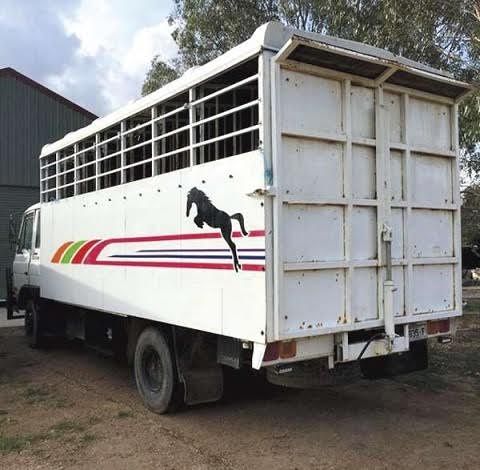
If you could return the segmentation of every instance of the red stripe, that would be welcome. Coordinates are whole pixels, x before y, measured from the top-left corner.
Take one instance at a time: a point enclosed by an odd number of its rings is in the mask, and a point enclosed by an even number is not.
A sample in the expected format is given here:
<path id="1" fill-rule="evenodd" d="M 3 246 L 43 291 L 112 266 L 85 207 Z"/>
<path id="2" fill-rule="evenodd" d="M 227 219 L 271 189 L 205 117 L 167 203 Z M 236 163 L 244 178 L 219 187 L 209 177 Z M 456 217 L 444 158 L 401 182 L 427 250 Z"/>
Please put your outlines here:
<path id="1" fill-rule="evenodd" d="M 83 245 L 77 252 L 74 256 L 71 262 L 73 264 L 81 264 L 87 253 L 96 243 L 100 241 L 101 240 L 95 239 L 97 240 L 92 240 Z"/>
<path id="2" fill-rule="evenodd" d="M 87 255 L 83 262 L 85 264 L 98 264 L 97 260 L 98 256 L 105 247 L 111 244 L 118 243 L 126 243 L 163 241 L 182 240 L 214 239 L 222 238 L 220 232 L 211 232 L 209 233 L 180 234 L 153 236 L 122 238 L 115 238 L 103 240 L 94 247 Z M 254 230 L 249 233 L 248 237 L 260 237 L 265 235 L 265 230 Z M 244 236 L 239 232 L 233 232 L 231 236 L 237 238 Z"/>
<path id="3" fill-rule="evenodd" d="M 67 242 L 66 242 L 59 247 L 55 253 L 51 260 L 52 263 L 59 263 L 60 260 L 64 253 L 67 249 L 73 242 L 71 241 Z"/>
<path id="4" fill-rule="evenodd" d="M 233 270 L 233 265 L 229 263 L 194 263 L 186 262 L 188 263 L 178 262 L 155 262 L 147 261 L 143 262 L 129 261 L 110 261 L 96 261 L 90 264 L 109 266 L 148 267 L 182 268 L 202 269 Z M 242 271 L 265 271 L 265 266 L 252 264 L 242 264 Z"/>

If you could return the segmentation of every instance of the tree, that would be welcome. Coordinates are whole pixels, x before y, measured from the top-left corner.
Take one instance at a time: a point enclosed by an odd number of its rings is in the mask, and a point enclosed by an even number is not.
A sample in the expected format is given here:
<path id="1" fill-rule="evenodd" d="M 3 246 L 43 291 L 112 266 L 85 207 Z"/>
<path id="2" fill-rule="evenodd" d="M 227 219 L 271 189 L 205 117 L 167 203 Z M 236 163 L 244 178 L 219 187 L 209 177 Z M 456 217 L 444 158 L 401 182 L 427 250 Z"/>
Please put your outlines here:
<path id="1" fill-rule="evenodd" d="M 142 96 L 149 94 L 168 83 L 179 77 L 179 71 L 175 67 L 159 59 L 159 56 L 155 56 L 151 61 L 151 65 L 142 87 Z"/>
<path id="2" fill-rule="evenodd" d="M 257 27 L 270 20 L 278 20 L 294 27 L 367 43 L 450 72 L 461 80 L 480 80 L 480 0 L 247 0 L 175 0 L 175 7 L 169 20 L 175 27 L 173 36 L 179 48 L 179 56 L 175 68 L 179 74 L 191 66 L 203 64 L 250 37 Z M 475 94 L 465 101 L 460 110 L 460 140 L 463 150 L 462 166 L 472 176 L 480 175 L 480 94 Z M 160 67 L 158 73 L 149 72 L 146 82 L 154 82 L 157 76 L 163 81 L 169 78 Z M 143 84 L 146 88 L 159 85 Z"/>
<path id="3" fill-rule="evenodd" d="M 462 208 L 462 245 L 467 246 L 480 245 L 480 184 L 472 184 L 462 192 L 463 203 Z"/>

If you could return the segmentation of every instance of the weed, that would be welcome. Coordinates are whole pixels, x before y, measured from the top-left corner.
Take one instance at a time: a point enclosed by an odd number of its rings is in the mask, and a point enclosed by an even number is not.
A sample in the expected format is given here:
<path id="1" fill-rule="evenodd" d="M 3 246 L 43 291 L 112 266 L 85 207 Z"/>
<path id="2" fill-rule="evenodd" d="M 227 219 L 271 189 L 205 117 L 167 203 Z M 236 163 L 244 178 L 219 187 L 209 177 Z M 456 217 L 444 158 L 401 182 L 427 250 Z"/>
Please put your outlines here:
<path id="1" fill-rule="evenodd" d="M 24 449 L 29 443 L 28 438 L 24 436 L 0 436 L 0 453 L 5 454 L 12 452 L 18 452 Z"/>
<path id="2" fill-rule="evenodd" d="M 8 436 L 0 435 L 0 454 L 5 454 L 13 452 L 19 452 L 22 450 L 38 441 L 46 438 L 45 434 L 38 434 L 34 435 L 28 435 Z"/>
<path id="3" fill-rule="evenodd" d="M 44 388 L 40 387 L 27 387 L 27 389 L 23 392 L 23 396 L 28 404 L 34 404 L 46 401 L 50 397 L 50 392 Z"/>
<path id="4" fill-rule="evenodd" d="M 102 421 L 101 418 L 100 418 L 96 416 L 91 416 L 87 421 L 88 425 L 92 426 L 98 424 Z"/>
<path id="5" fill-rule="evenodd" d="M 64 420 L 54 425 L 49 428 L 50 433 L 55 437 L 61 437 L 66 434 L 72 432 L 81 432 L 85 430 L 85 426 L 80 423 L 70 420 Z"/>
<path id="6" fill-rule="evenodd" d="M 95 441 L 97 438 L 96 434 L 86 433 L 81 436 L 80 441 L 81 443 L 86 445 L 91 443 Z"/>
<path id="7" fill-rule="evenodd" d="M 122 410 L 123 411 L 119 411 L 117 415 L 117 418 L 121 419 L 133 417 L 133 413 L 132 411 Z"/>

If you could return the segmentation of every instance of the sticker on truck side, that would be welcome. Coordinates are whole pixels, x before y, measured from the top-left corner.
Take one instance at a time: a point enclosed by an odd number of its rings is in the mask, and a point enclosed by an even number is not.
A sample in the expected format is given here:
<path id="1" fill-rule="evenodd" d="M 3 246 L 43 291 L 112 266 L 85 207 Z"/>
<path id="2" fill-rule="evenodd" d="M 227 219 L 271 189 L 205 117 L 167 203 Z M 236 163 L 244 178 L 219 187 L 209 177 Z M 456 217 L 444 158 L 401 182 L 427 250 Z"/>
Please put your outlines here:
<path id="1" fill-rule="evenodd" d="M 222 246 L 206 246 L 205 241 L 214 241 L 222 239 L 222 234 L 217 232 L 163 235 L 144 237 L 118 238 L 72 241 L 65 242 L 56 251 L 50 261 L 55 264 L 77 264 L 134 267 L 185 268 L 234 270 L 235 266 L 231 250 Z M 230 234 L 233 239 L 242 238 L 253 241 L 249 243 L 242 243 L 242 248 L 237 248 L 240 268 L 244 271 L 265 271 L 265 253 L 264 242 L 265 230 L 251 230 L 246 237 L 240 231 L 235 231 Z M 185 246 L 185 241 L 189 241 L 189 245 Z"/>

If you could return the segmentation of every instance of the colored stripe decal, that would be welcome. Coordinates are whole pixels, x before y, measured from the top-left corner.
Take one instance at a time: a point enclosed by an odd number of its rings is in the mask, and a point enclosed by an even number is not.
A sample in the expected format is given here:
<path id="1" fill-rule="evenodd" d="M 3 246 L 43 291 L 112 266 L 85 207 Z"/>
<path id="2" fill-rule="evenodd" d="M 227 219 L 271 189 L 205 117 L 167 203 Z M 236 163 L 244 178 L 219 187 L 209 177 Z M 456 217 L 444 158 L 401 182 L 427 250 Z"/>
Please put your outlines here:
<path id="1" fill-rule="evenodd" d="M 83 245 L 77 252 L 74 256 L 71 262 L 73 264 L 81 264 L 83 261 L 88 252 L 96 243 L 100 241 L 99 239 L 95 239 L 97 240 L 92 240 Z"/>
<path id="2" fill-rule="evenodd" d="M 72 258 L 80 247 L 85 243 L 85 240 L 81 240 L 72 244 L 66 251 L 61 260 L 62 265 L 63 264 L 69 264 Z"/>
<path id="3" fill-rule="evenodd" d="M 151 258 L 168 258 L 191 259 L 232 259 L 232 256 L 228 255 L 193 255 L 171 254 L 166 254 L 154 255 L 156 254 L 140 255 L 137 254 L 133 255 L 111 255 L 110 258 L 136 258 L 140 259 Z M 240 255 L 239 259 L 259 260 L 263 260 L 266 258 L 263 256 L 252 256 L 246 255 L 244 256 Z"/>
<path id="4" fill-rule="evenodd" d="M 167 253 L 188 252 L 230 252 L 230 249 L 144 249 L 136 251 L 139 253 Z M 263 248 L 257 248 L 253 249 L 237 249 L 237 252 L 263 252 L 266 250 Z"/>
<path id="5" fill-rule="evenodd" d="M 57 250 L 51 260 L 52 263 L 59 263 L 61 258 L 66 249 L 74 242 L 70 241 L 61 245 Z"/>
<path id="6" fill-rule="evenodd" d="M 232 263 L 201 263 L 167 262 L 141 261 L 143 262 L 127 261 L 96 261 L 94 265 L 139 267 L 154 267 L 177 268 L 207 269 L 234 270 Z M 265 271 L 265 265 L 246 264 L 242 264 L 242 271 Z"/>
<path id="7" fill-rule="evenodd" d="M 152 236 L 125 238 L 114 238 L 101 241 L 89 252 L 84 261 L 84 264 L 98 264 L 97 258 L 104 248 L 109 245 L 116 243 L 132 243 L 162 241 L 185 240 L 219 239 L 223 236 L 218 232 L 211 232 L 209 233 L 181 234 L 171 235 Z M 265 230 L 255 230 L 248 233 L 248 237 L 261 237 L 265 235 Z M 244 236 L 239 232 L 233 232 L 231 236 L 237 238 Z"/>

